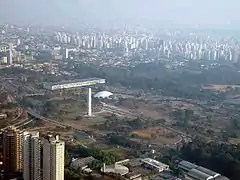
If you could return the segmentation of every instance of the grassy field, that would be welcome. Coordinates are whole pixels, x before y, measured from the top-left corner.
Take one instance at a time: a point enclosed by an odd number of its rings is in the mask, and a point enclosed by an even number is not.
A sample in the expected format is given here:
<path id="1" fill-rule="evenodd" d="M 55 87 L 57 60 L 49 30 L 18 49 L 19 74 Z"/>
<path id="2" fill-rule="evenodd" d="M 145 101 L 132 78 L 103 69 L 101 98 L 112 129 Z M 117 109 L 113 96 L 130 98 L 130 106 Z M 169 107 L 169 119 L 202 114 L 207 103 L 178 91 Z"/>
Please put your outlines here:
<path id="1" fill-rule="evenodd" d="M 118 156 L 120 160 L 121 159 L 126 159 L 127 157 L 126 151 L 120 148 L 118 148 L 112 145 L 109 145 L 97 142 L 99 143 L 95 144 L 92 144 L 91 147 L 96 148 L 98 148 L 106 152 L 112 153 Z"/>
<path id="2" fill-rule="evenodd" d="M 109 149 L 104 149 L 103 151 L 115 154 L 120 158 L 118 159 L 126 159 L 127 158 L 127 154 L 126 153 L 123 149 L 117 148 L 107 148 Z"/>
<path id="3" fill-rule="evenodd" d="M 162 127 L 158 126 L 159 127 L 154 127 L 140 130 L 136 130 L 130 133 L 136 135 L 139 139 L 148 140 L 149 140 L 154 143 L 159 144 L 172 144 L 179 140 L 179 138 L 176 134 L 171 132 L 167 130 Z"/>

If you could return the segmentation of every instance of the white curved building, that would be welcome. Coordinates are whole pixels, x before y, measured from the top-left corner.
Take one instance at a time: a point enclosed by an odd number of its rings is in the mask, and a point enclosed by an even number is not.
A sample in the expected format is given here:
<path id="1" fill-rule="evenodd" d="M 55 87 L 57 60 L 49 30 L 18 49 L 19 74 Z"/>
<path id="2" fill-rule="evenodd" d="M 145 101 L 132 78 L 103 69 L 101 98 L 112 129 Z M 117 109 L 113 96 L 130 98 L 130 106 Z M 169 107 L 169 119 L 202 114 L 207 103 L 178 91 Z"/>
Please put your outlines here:
<path id="1" fill-rule="evenodd" d="M 105 165 L 105 163 L 101 169 L 101 172 L 108 173 L 112 173 L 110 172 L 120 174 L 121 176 L 125 175 L 129 173 L 129 169 L 127 167 L 116 163 L 116 164 L 109 165 Z"/>
<path id="2" fill-rule="evenodd" d="M 94 95 L 94 98 L 108 98 L 114 94 L 108 91 L 101 91 L 97 93 Z"/>

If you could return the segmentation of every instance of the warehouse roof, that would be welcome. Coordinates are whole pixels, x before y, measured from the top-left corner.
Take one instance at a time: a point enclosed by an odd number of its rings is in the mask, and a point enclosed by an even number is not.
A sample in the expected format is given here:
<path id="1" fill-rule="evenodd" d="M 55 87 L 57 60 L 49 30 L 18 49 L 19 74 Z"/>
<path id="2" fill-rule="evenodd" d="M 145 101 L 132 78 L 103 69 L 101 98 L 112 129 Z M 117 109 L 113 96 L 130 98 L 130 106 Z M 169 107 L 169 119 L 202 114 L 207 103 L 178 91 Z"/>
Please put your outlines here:
<path id="1" fill-rule="evenodd" d="M 189 171 L 194 168 L 197 168 L 198 166 L 194 164 L 187 161 L 182 161 L 179 163 L 179 167 L 180 165 L 182 169 L 183 168 L 185 170 Z"/>
<path id="2" fill-rule="evenodd" d="M 209 169 L 205 168 L 201 166 L 198 166 L 196 169 L 200 171 L 205 173 L 214 177 L 216 177 L 220 176 L 220 174 L 213 171 Z"/>
<path id="3" fill-rule="evenodd" d="M 210 180 L 214 178 L 214 177 L 207 174 L 196 169 L 193 169 L 189 171 L 188 174 L 189 176 L 195 178 L 197 180 Z"/>
<path id="4" fill-rule="evenodd" d="M 213 179 L 216 180 L 228 180 L 230 179 L 224 176 L 219 176 Z"/>

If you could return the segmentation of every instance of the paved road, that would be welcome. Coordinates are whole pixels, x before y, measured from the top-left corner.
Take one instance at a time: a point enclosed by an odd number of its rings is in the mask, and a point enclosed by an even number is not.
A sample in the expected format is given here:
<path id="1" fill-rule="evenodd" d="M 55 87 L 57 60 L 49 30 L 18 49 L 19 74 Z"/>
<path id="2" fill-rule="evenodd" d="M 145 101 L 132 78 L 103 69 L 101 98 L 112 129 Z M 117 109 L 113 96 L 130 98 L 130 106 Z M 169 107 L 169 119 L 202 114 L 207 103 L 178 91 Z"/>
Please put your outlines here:
<path id="1" fill-rule="evenodd" d="M 46 118 L 38 114 L 32 110 L 30 109 L 28 109 L 27 112 L 32 116 L 36 118 L 40 119 L 49 123 L 51 123 L 58 126 L 63 127 L 63 128 L 70 127 L 75 131 L 85 132 L 86 134 L 86 132 L 81 129 L 76 128 L 72 125 L 68 125 L 64 123 L 59 122 L 51 119 Z M 93 141 L 91 142 L 96 142 L 96 140 L 90 136 L 89 135 L 89 139 Z M 88 148 L 87 146 L 81 143 L 80 143 L 83 147 Z M 30 123 L 31 122 L 25 122 L 23 125 Z"/>
<path id="2" fill-rule="evenodd" d="M 38 114 L 32 110 L 31 109 L 27 109 L 27 113 L 36 118 L 47 122 L 50 123 L 51 123 L 64 128 L 68 127 L 69 126 L 65 124 L 58 121 L 57 121 L 50 119 L 49 119 Z"/>
<path id="3" fill-rule="evenodd" d="M 4 130 L 10 127 L 11 126 L 16 126 L 14 127 L 22 126 L 22 124 L 26 123 L 30 121 L 32 121 L 27 118 L 24 119 L 14 124 L 8 126 L 0 130 Z"/>
<path id="4" fill-rule="evenodd" d="M 119 116 L 126 115 L 133 116 L 137 116 L 132 113 L 126 110 L 120 108 L 116 106 L 111 105 L 101 102 L 101 103 L 103 107 L 101 108 L 105 111 L 113 113 Z"/>

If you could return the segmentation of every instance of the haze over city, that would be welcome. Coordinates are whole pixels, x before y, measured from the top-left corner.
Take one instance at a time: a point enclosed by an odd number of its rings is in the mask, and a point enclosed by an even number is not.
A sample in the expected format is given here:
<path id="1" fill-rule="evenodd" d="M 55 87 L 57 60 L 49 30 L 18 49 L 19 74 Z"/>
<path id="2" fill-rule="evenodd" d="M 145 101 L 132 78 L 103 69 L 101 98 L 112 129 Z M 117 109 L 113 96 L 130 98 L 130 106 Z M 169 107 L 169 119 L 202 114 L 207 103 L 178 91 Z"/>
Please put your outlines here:
<path id="1" fill-rule="evenodd" d="M 240 39 L 240 3 L 236 0 L 33 0 L 0 0 L 0 179 L 7 180 L 166 180 L 239 180 L 240 174 Z"/>
<path id="2" fill-rule="evenodd" d="M 219 28 L 240 28 L 239 12 L 240 6 L 240 2 L 237 0 L 184 0 L 179 1 L 171 0 L 166 1 L 164 0 L 101 0 L 39 0 L 2 0 L 0 3 L 0 22 L 10 22 L 18 24 L 57 25 L 69 24 L 77 26 L 81 22 L 92 24 L 103 24 L 107 26 L 110 24 L 116 24 L 120 23 L 125 24 L 147 24 L 151 23 L 163 27 L 184 27 Z"/>

